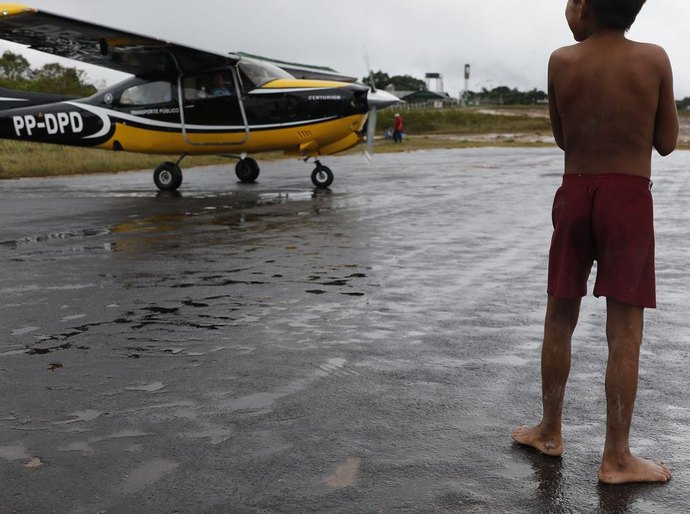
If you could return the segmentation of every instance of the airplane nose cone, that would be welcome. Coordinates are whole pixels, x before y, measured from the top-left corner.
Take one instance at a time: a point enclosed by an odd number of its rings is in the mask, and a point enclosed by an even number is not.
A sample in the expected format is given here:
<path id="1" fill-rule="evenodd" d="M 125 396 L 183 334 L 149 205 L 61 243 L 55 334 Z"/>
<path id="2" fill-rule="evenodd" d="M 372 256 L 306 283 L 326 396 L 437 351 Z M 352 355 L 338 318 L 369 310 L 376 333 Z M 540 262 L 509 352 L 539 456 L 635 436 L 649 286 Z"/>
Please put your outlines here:
<path id="1" fill-rule="evenodd" d="M 386 91 L 381 90 L 373 91 L 370 90 L 367 94 L 367 100 L 369 109 L 374 108 L 381 109 L 401 101 L 398 97 Z"/>

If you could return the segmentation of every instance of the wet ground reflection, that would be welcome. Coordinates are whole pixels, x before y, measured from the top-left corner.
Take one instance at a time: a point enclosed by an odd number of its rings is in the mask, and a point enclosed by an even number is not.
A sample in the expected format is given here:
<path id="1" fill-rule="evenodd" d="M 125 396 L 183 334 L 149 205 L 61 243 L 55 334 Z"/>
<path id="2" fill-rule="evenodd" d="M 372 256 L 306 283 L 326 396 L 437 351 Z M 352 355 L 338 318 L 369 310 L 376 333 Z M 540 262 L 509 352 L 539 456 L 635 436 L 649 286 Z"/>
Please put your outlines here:
<path id="1" fill-rule="evenodd" d="M 537 483 L 538 507 L 540 511 L 557 513 L 570 512 L 567 503 L 563 488 L 563 459 L 546 456 L 533 449 L 522 447 L 514 443 L 513 446 L 513 452 L 518 458 L 522 458 L 529 462 L 534 472 L 534 479 Z"/>
<path id="2" fill-rule="evenodd" d="M 0 183 L 0 378 L 4 388 L 0 413 L 0 478 L 5 492 L 0 503 L 11 511 L 114 512 L 614 512 L 683 512 L 690 483 L 690 411 L 686 404 L 688 271 L 690 154 L 683 152 L 655 163 L 659 309 L 648 314 L 633 439 L 637 453 L 669 462 L 675 478 L 664 486 L 599 487 L 596 475 L 605 423 L 602 369 L 606 359 L 601 302 L 587 297 L 573 347 L 573 365 L 565 409 L 566 456 L 557 460 L 511 446 L 510 428 L 535 419 L 539 408 L 539 351 L 545 299 L 544 290 L 552 194 L 558 183 L 562 155 L 555 149 L 479 149 L 378 156 L 372 168 L 355 155 L 331 160 L 337 178 L 331 191 L 314 192 L 301 162 L 266 163 L 260 183 L 247 187 L 228 177 L 225 169 L 191 170 L 179 195 L 156 195 L 149 173 Z"/>
<path id="3" fill-rule="evenodd" d="M 599 509 L 602 514 L 612 514 L 633 512 L 631 510 L 638 499 L 645 497 L 645 489 L 648 492 L 659 487 L 659 484 L 633 484 L 614 487 L 603 484 L 598 484 L 598 492 L 600 500 Z"/>

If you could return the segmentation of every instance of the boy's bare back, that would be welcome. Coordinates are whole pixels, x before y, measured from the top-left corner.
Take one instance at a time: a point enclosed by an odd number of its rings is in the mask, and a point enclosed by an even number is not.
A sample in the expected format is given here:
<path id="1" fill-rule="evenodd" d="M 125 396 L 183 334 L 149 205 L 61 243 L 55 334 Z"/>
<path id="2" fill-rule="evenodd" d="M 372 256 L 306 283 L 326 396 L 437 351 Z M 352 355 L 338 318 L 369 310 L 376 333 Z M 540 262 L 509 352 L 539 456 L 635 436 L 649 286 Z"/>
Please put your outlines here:
<path id="1" fill-rule="evenodd" d="M 658 46 L 632 42 L 624 37 L 646 0 L 567 0 L 565 17 L 578 44 L 554 51 L 549 62 L 549 103 L 553 132 L 558 145 L 565 150 L 565 175 L 554 199 L 552 212 L 554 229 L 549 255 L 549 293 L 541 358 L 543 416 L 538 424 L 513 430 L 513 440 L 555 457 L 563 453 L 562 418 L 566 385 L 571 367 L 571 341 L 580 313 L 581 297 L 586 294 L 587 282 L 594 260 L 598 261 L 595 292 L 607 297 L 606 337 L 609 350 L 606 371 L 606 436 L 598 477 L 601 482 L 612 484 L 639 482 L 667 482 L 671 477 L 669 466 L 633 455 L 628 440 L 637 389 L 645 307 L 655 307 L 653 205 L 649 184 L 652 148 L 665 156 L 677 146 L 678 120 L 673 91 L 671 66 L 664 50 Z M 636 299 L 628 295 L 631 290 L 640 294 Z M 628 175 L 611 177 L 607 173 Z"/>
<path id="2" fill-rule="evenodd" d="M 565 150 L 565 173 L 619 173 L 650 177 L 652 147 L 665 156 L 675 148 L 678 135 L 678 121 L 673 90 L 673 81 L 670 63 L 665 51 L 659 46 L 634 42 L 627 39 L 622 31 L 600 30 L 586 36 L 580 43 L 555 50 L 549 62 L 549 89 L 550 111 L 554 135 L 559 146 Z"/>

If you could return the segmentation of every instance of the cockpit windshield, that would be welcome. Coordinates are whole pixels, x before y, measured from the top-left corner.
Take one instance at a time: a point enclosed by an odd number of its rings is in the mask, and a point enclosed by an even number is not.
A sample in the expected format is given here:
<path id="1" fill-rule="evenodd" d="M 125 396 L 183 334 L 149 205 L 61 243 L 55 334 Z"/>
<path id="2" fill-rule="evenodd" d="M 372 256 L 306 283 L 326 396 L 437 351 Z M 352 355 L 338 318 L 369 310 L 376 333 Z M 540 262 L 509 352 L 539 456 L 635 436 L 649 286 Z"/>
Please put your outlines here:
<path id="1" fill-rule="evenodd" d="M 247 89 L 252 89 L 263 85 L 274 80 L 281 79 L 294 79 L 294 77 L 287 72 L 276 66 L 268 63 L 251 59 L 242 58 L 239 64 L 240 75 Z"/>

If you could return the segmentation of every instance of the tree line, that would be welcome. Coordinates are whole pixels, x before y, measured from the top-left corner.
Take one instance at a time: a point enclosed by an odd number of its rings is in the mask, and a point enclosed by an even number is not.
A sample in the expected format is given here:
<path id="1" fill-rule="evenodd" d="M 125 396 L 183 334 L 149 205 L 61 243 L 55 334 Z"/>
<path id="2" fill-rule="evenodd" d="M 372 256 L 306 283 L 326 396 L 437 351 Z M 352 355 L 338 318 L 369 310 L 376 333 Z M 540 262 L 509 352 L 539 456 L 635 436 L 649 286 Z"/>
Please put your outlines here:
<path id="1" fill-rule="evenodd" d="M 84 97 L 97 93 L 97 89 L 89 80 L 85 72 L 72 67 L 66 67 L 56 63 L 48 63 L 37 69 L 32 68 L 25 57 L 7 50 L 0 57 L 0 87 L 23 91 L 43 92 Z M 464 99 L 469 104 L 486 103 L 505 105 L 526 105 L 545 102 L 548 98 L 545 92 L 535 89 L 525 92 L 505 86 L 500 86 L 489 90 L 485 88 L 478 92 L 468 91 Z M 380 70 L 362 78 L 361 82 L 368 85 L 374 84 L 377 89 L 384 89 L 391 87 L 396 91 L 426 91 L 427 87 L 424 81 L 408 75 L 390 75 Z M 690 110 L 690 96 L 676 101 L 679 110 Z"/>
<path id="2" fill-rule="evenodd" d="M 480 104 L 485 103 L 503 105 L 528 105 L 538 103 L 545 103 L 548 99 L 548 95 L 543 91 L 536 89 L 524 92 L 505 86 L 500 86 L 489 90 L 485 88 L 478 92 L 468 91 L 464 97 L 464 101 L 469 104 Z M 426 83 L 409 75 L 396 75 L 392 76 L 380 70 L 360 79 L 365 85 L 371 85 L 372 81 L 377 89 L 385 89 L 390 86 L 396 91 L 427 91 Z M 690 110 L 690 97 L 686 97 L 680 100 L 676 100 L 678 110 Z"/>
<path id="3" fill-rule="evenodd" d="M 48 63 L 37 69 L 32 69 L 26 58 L 10 51 L 5 51 L 0 58 L 0 87 L 22 91 L 42 92 L 83 97 L 92 95 L 97 92 L 97 88 L 89 81 L 84 71 L 75 68 L 63 66 L 57 63 Z"/>
<path id="4" fill-rule="evenodd" d="M 426 91 L 427 89 L 426 83 L 423 80 L 417 79 L 409 75 L 398 75 L 390 76 L 389 74 L 379 70 L 380 71 L 371 72 L 370 76 L 366 76 L 361 79 L 361 83 L 371 86 L 373 82 L 374 88 L 384 90 L 389 87 L 391 87 L 397 91 Z"/>
<path id="5" fill-rule="evenodd" d="M 510 105 L 525 104 L 531 104 L 547 100 L 547 95 L 542 91 L 535 90 L 524 92 L 504 86 L 501 86 L 488 90 L 484 88 L 479 92 L 468 91 L 464 99 L 467 103 L 486 103 Z M 370 75 L 362 78 L 362 83 L 369 85 L 374 84 L 377 89 L 382 89 L 391 88 L 395 91 L 428 91 L 425 81 L 413 77 L 409 75 L 390 75 L 380 70 L 371 73 Z"/>
<path id="6" fill-rule="evenodd" d="M 463 99 L 469 104 L 486 103 L 501 105 L 529 105 L 539 103 L 545 103 L 549 97 L 545 92 L 535 89 L 526 92 L 522 92 L 514 88 L 512 89 L 506 86 L 501 86 L 488 90 L 484 88 L 479 92 L 468 91 Z"/>

